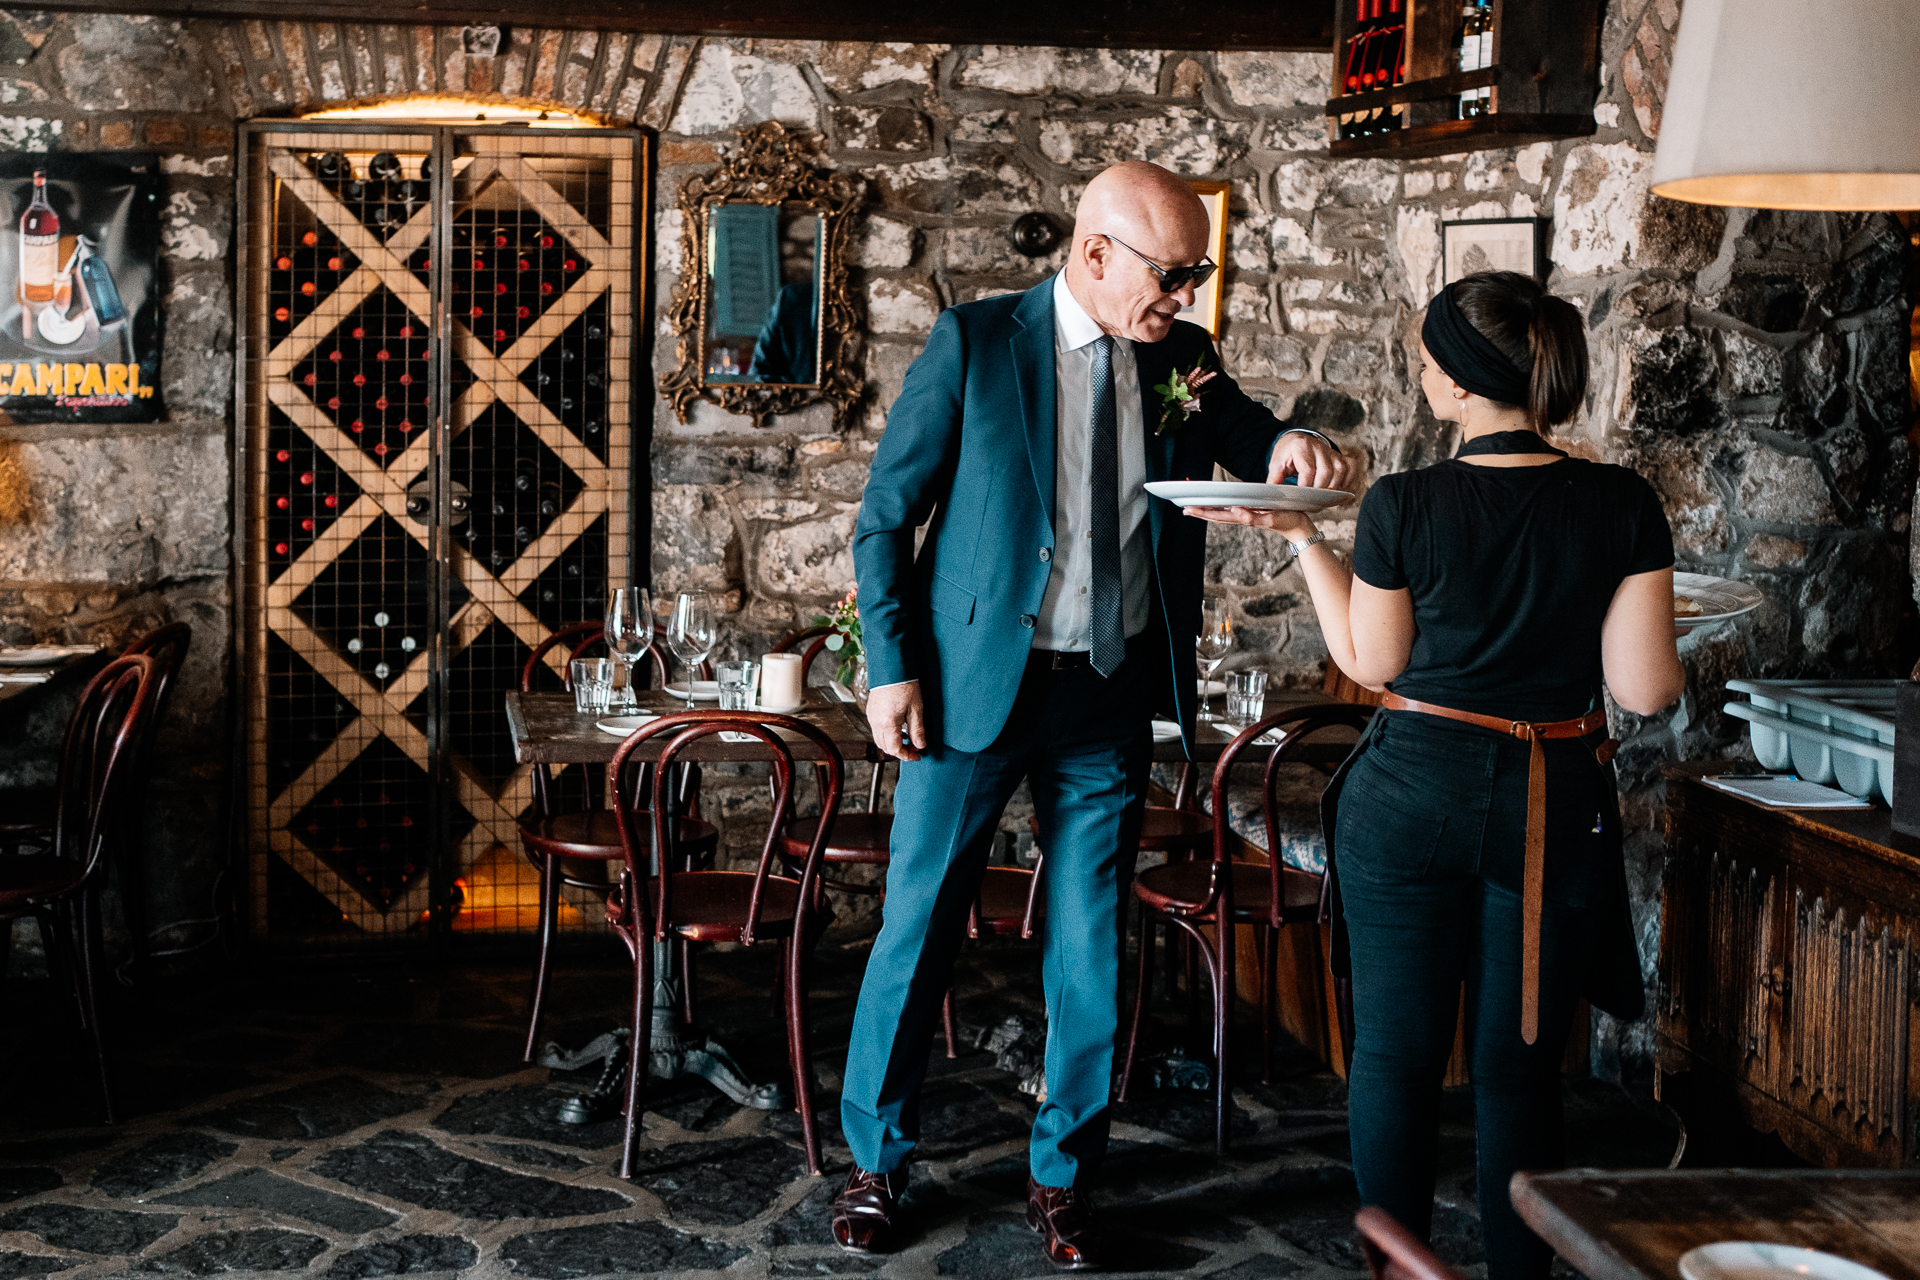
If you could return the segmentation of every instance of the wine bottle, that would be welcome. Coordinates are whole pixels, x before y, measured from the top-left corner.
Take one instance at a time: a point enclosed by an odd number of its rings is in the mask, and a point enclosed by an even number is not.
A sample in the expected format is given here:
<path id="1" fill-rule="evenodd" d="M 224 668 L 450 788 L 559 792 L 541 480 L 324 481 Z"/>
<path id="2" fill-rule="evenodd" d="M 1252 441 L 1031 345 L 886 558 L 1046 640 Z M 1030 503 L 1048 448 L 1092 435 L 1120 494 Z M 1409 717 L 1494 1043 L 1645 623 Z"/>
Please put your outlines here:
<path id="1" fill-rule="evenodd" d="M 1476 69 L 1485 69 L 1493 66 L 1494 24 L 1492 11 L 1486 0 L 1479 0 L 1480 24 L 1476 62 Z M 1492 111 L 1491 87 L 1483 87 L 1475 91 L 1477 96 L 1476 114 L 1488 114 Z"/>
<path id="2" fill-rule="evenodd" d="M 402 165 L 396 153 L 383 151 L 375 154 L 368 163 L 368 177 L 384 182 L 400 178 L 402 174 Z"/>
<path id="3" fill-rule="evenodd" d="M 45 171 L 35 171 L 32 198 L 20 220 L 20 254 L 19 277 L 22 300 L 28 303 L 51 303 L 54 299 L 61 220 L 45 198 Z"/>
<path id="4" fill-rule="evenodd" d="M 1459 35 L 1456 42 L 1456 60 L 1457 70 L 1464 73 L 1477 69 L 1479 6 L 1470 2 L 1462 7 Z M 1465 90 L 1458 95 L 1458 116 L 1462 119 L 1470 118 L 1476 113 L 1477 93 L 1473 90 Z"/>
<path id="5" fill-rule="evenodd" d="M 344 153 L 336 151 L 320 153 L 314 159 L 313 169 L 317 178 L 330 189 L 336 191 L 353 177 L 350 163 Z"/>

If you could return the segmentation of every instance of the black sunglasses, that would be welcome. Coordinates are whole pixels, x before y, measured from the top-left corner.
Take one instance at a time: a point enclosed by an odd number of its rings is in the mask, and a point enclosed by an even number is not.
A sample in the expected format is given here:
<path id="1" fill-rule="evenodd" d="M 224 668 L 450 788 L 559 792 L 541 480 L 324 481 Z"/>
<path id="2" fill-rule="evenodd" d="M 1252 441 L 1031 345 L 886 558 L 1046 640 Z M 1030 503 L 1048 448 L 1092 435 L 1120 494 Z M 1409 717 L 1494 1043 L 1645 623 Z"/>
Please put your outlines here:
<path id="1" fill-rule="evenodd" d="M 1189 266 L 1163 267 L 1118 238 L 1106 233 L 1096 233 L 1120 245 L 1149 266 L 1158 276 L 1160 289 L 1164 293 L 1172 293 L 1189 284 L 1197 288 L 1203 285 L 1219 267 L 1211 261 L 1204 258 L 1201 263 Z"/>

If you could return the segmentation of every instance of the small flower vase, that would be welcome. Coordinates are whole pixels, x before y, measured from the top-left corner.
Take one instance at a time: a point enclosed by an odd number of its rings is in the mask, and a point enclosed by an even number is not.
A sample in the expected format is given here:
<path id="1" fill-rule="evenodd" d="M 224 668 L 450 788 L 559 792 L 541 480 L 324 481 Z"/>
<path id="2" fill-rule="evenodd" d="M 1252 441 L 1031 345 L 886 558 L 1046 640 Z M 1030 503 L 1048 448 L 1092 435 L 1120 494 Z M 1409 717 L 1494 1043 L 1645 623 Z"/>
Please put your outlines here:
<path id="1" fill-rule="evenodd" d="M 850 685 L 836 677 L 831 682 L 833 688 L 842 699 L 864 706 L 869 692 L 867 661 L 863 658 L 857 661 Z"/>

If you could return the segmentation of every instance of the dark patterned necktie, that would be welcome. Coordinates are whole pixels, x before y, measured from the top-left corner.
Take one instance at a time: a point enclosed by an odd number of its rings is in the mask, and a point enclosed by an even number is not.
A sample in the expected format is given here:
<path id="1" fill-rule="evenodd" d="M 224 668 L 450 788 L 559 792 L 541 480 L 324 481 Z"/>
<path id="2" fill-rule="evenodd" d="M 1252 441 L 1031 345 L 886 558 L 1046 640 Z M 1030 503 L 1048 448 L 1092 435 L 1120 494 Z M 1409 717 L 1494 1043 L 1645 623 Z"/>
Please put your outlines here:
<path id="1" fill-rule="evenodd" d="M 1112 676 L 1125 658 L 1122 618 L 1121 552 L 1119 532 L 1117 418 L 1112 364 L 1115 339 L 1104 334 L 1095 341 L 1091 370 L 1090 531 L 1091 568 L 1089 633 L 1091 666 L 1103 676 Z"/>

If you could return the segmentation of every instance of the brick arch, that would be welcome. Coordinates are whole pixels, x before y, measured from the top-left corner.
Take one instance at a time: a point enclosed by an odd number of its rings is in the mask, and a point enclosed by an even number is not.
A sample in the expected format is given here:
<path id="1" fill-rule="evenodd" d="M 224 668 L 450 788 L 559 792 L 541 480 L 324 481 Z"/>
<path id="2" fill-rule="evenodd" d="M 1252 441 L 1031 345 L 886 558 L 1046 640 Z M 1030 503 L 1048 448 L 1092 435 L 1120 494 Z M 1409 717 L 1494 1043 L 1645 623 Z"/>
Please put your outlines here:
<path id="1" fill-rule="evenodd" d="M 613 125 L 663 125 L 697 40 L 642 33 L 470 26 L 248 21 L 206 24 L 236 118 L 281 116 L 418 95 L 451 96 L 577 111 Z"/>

